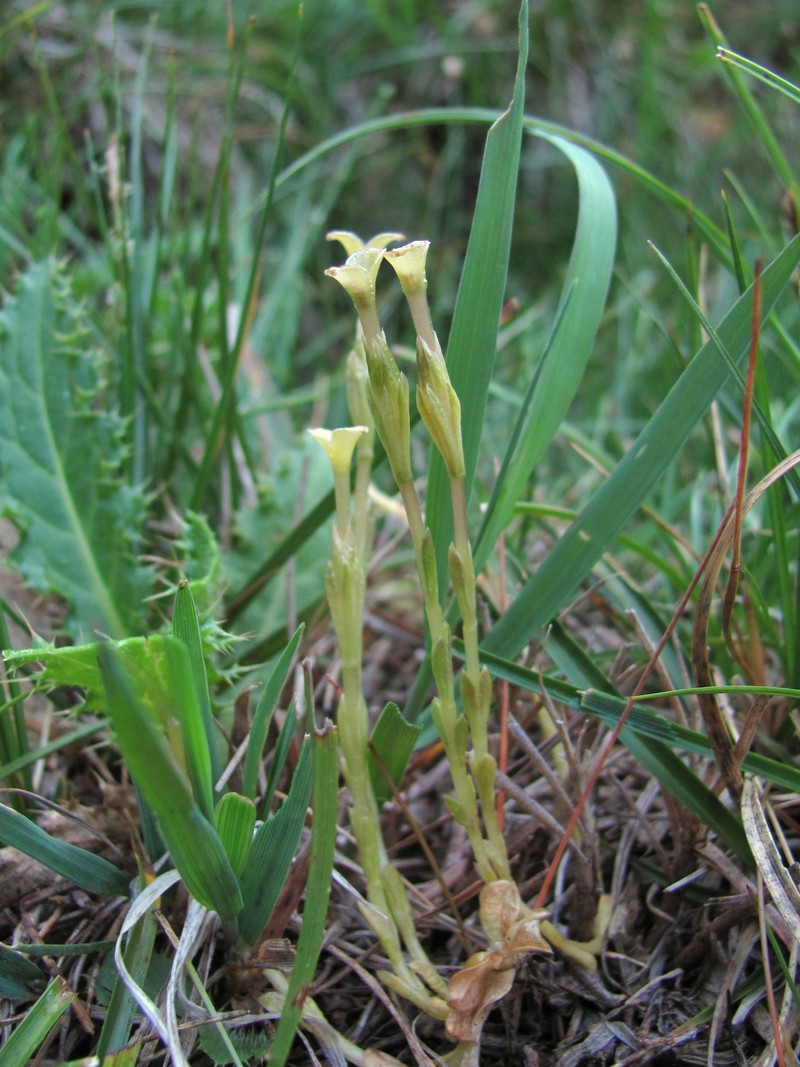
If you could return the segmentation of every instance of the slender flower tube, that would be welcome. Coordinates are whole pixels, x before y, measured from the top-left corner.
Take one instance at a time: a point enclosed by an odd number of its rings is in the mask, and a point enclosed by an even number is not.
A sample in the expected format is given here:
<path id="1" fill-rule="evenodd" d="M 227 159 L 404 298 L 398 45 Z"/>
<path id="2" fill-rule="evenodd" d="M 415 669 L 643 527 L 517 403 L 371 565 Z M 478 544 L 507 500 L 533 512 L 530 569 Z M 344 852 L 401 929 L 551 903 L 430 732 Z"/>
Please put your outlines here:
<path id="1" fill-rule="evenodd" d="M 425 264 L 430 241 L 415 241 L 387 252 L 385 258 L 395 270 L 408 304 L 417 334 L 431 347 L 439 347 L 433 327 L 427 297 L 427 279 L 425 271 Z"/>
<path id="2" fill-rule="evenodd" d="M 336 517 L 337 531 L 340 537 L 344 537 L 350 522 L 350 470 L 353 453 L 360 439 L 369 432 L 368 427 L 363 425 L 332 430 L 320 429 L 312 429 L 306 430 L 324 449 L 330 461 L 333 472 L 336 503 Z"/>

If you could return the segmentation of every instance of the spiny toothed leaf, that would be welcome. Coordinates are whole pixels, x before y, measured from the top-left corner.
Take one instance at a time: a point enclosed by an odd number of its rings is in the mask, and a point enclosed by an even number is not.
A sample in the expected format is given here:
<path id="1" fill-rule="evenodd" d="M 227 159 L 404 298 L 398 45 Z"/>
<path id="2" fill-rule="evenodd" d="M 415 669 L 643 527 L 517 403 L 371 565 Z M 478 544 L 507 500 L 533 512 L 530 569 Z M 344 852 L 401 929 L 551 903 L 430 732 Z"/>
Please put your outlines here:
<path id="1" fill-rule="evenodd" d="M 75 637 L 86 637 L 98 630 L 121 638 L 140 628 L 142 603 L 149 590 L 147 570 L 137 561 L 143 509 L 143 495 L 127 483 L 124 474 L 126 424 L 107 404 L 103 356 L 91 346 L 85 317 L 73 299 L 63 273 L 50 260 L 33 266 L 21 276 L 17 294 L 8 298 L 0 315 L 0 509 L 13 520 L 21 536 L 10 560 L 33 589 L 65 598 L 69 609 L 66 625 Z"/>

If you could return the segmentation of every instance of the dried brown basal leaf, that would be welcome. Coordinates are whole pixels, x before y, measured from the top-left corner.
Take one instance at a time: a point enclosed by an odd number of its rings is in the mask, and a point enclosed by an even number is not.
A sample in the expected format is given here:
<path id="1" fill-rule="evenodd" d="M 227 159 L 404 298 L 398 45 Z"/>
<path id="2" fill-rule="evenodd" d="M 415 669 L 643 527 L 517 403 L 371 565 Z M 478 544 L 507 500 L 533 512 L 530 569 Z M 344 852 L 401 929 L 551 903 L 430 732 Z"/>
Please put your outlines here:
<path id="1" fill-rule="evenodd" d="M 750 777 L 745 782 L 741 805 L 742 819 L 746 835 L 757 865 L 775 906 L 790 929 L 795 939 L 800 939 L 800 892 L 790 872 L 784 864 L 766 820 L 756 780 Z"/>
<path id="2" fill-rule="evenodd" d="M 522 902 L 515 884 L 508 881 L 498 881 L 483 887 L 480 899 L 480 915 L 483 926 L 493 943 L 493 947 L 470 958 L 465 967 L 451 978 L 448 988 L 448 1016 L 445 1030 L 454 1041 L 476 1044 L 479 1040 L 484 1023 L 493 1006 L 507 994 L 513 985 L 516 967 L 523 958 L 533 952 L 551 952 L 550 947 L 539 932 L 539 921 L 545 913 L 527 908 Z"/>

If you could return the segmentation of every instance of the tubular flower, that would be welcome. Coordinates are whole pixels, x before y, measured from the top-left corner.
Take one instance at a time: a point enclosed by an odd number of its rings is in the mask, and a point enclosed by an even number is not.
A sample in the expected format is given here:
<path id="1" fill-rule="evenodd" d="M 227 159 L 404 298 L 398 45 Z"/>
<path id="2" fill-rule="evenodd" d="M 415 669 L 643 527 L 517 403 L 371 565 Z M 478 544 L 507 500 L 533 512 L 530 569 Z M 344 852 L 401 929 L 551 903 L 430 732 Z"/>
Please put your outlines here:
<path id="1" fill-rule="evenodd" d="M 379 248 L 371 247 L 357 250 L 348 257 L 343 266 L 330 268 L 324 272 L 341 284 L 352 300 L 358 313 L 364 335 L 367 340 L 381 333 L 376 306 L 376 277 L 385 252 Z"/>
<path id="2" fill-rule="evenodd" d="M 336 525 L 340 537 L 344 537 L 350 523 L 350 469 L 353 453 L 360 438 L 370 431 L 364 425 L 331 430 L 321 429 L 310 429 L 306 432 L 321 445 L 328 456 L 333 470 L 336 507 Z"/>
<path id="3" fill-rule="evenodd" d="M 437 344 L 426 295 L 427 283 L 425 264 L 430 241 L 414 241 L 396 249 L 386 252 L 385 258 L 395 270 L 410 310 L 417 334 L 431 347 Z"/>
<path id="4" fill-rule="evenodd" d="M 358 442 L 362 435 L 368 432 L 367 426 L 353 426 L 333 430 L 321 429 L 310 429 L 306 432 L 317 441 L 323 448 L 328 456 L 335 475 L 344 472 L 349 472 L 353 453 Z"/>

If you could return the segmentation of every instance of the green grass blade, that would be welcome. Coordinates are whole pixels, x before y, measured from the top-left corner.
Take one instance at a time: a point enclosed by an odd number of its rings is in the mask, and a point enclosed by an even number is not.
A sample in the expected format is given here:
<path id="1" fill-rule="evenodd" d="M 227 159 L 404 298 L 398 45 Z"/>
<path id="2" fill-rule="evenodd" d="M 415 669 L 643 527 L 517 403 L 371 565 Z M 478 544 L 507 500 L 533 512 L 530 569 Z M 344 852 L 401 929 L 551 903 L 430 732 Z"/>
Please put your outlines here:
<path id="1" fill-rule="evenodd" d="M 18 952 L 12 950 L 4 945 L 0 945 L 0 997 L 17 1000 L 27 999 L 34 993 L 41 989 L 44 979 L 43 973 L 36 964 L 28 960 Z"/>
<path id="2" fill-rule="evenodd" d="M 12 775 L 23 769 L 28 768 L 34 763 L 58 752 L 80 744 L 105 728 L 105 724 L 101 722 L 90 722 L 51 741 L 46 744 L 29 751 L 0 767 L 0 781 L 5 781 Z"/>
<path id="3" fill-rule="evenodd" d="M 642 766 L 659 781 L 663 788 L 669 792 L 689 811 L 697 815 L 705 826 L 714 833 L 751 867 L 755 866 L 742 824 L 734 813 L 689 769 L 681 758 L 662 742 L 640 735 L 627 725 L 622 728 L 620 739 Z"/>
<path id="4" fill-rule="evenodd" d="M 532 671 L 512 661 L 481 650 L 481 659 L 492 675 L 533 693 L 546 692 L 551 698 L 571 707 L 599 717 L 611 727 L 615 726 L 627 703 L 624 698 L 613 692 L 608 681 L 573 641 L 562 639 L 556 627 L 548 646 L 554 661 L 573 680 L 568 682 L 556 676 Z M 689 752 L 713 759 L 713 752 L 706 735 L 670 721 L 655 710 L 637 702 L 630 714 L 627 725 L 636 734 L 664 743 L 672 749 Z M 759 754 L 750 753 L 744 758 L 743 769 L 788 790 L 800 793 L 800 768 Z M 460 655 L 459 642 L 453 642 Z"/>
<path id="5" fill-rule="evenodd" d="M 288 795 L 281 808 L 260 827 L 255 837 L 240 880 L 244 904 L 239 920 L 239 928 L 242 939 L 249 944 L 256 944 L 277 900 L 292 861 L 304 823 L 313 783 L 313 759 L 310 745 L 307 740 L 303 746 Z"/>
<path id="6" fill-rule="evenodd" d="M 297 952 L 270 1057 L 271 1067 L 283 1067 L 290 1050 L 303 1009 L 305 998 L 316 968 L 324 934 L 331 888 L 336 834 L 339 767 L 337 729 L 328 723 L 313 739 L 314 755 L 313 817 L 311 837 L 311 853 L 302 926 L 297 947 Z"/>
<path id="7" fill-rule="evenodd" d="M 191 506 L 198 509 L 202 507 L 213 466 L 220 454 L 223 446 L 230 433 L 230 424 L 237 418 L 234 404 L 236 377 L 249 325 L 249 313 L 255 294 L 261 268 L 260 255 L 255 255 L 248 278 L 245 295 L 242 301 L 243 311 L 232 349 L 226 358 L 220 400 L 215 404 L 212 424 L 207 434 L 205 449 L 199 466 L 191 500 Z M 301 21 L 298 17 L 295 50 L 291 65 L 290 84 L 286 92 L 266 194 L 256 231 L 254 246 L 259 251 L 263 248 L 267 229 L 272 213 L 273 202 L 288 119 L 291 111 L 291 86 L 299 57 L 300 31 Z M 221 335 L 224 339 L 225 324 L 223 320 Z"/>
<path id="8" fill-rule="evenodd" d="M 716 346 L 720 354 L 725 361 L 732 377 L 738 384 L 744 396 L 745 384 L 743 376 L 718 333 L 707 319 L 697 302 L 678 274 L 660 250 L 652 246 L 657 256 L 700 325 Z M 786 459 L 788 451 L 774 431 L 771 420 L 759 402 L 757 395 L 753 402 L 753 413 L 756 417 L 763 435 L 770 446 L 777 460 Z M 792 486 L 796 495 L 800 500 L 800 478 L 794 468 L 786 472 L 786 479 Z"/>
<path id="9" fill-rule="evenodd" d="M 795 104 L 800 105 L 800 87 L 765 67 L 723 46 L 719 46 L 716 53 L 720 59 L 754 77 L 773 89 L 783 94 Z"/>
<path id="10" fill-rule="evenodd" d="M 259 806 L 261 817 L 265 817 L 271 808 L 278 781 L 291 748 L 297 723 L 296 703 L 293 697 L 288 709 L 275 747 L 264 794 Z"/>
<path id="11" fill-rule="evenodd" d="M 488 391 L 493 369 L 501 313 L 505 292 L 521 146 L 525 81 L 528 50 L 528 8 L 525 0 L 519 11 L 519 58 L 513 96 L 509 107 L 492 126 L 487 137 L 473 221 L 447 348 L 447 365 L 453 388 L 460 399 L 467 493 L 471 490 L 481 437 Z M 449 483 L 443 463 L 437 452 L 431 454 L 426 503 L 426 517 L 436 546 L 440 587 L 445 587 L 447 550 L 452 538 L 452 522 Z"/>
<path id="12" fill-rule="evenodd" d="M 581 146 L 627 173 L 650 194 L 677 212 L 682 220 L 691 217 L 693 225 L 703 236 L 716 256 L 727 265 L 729 261 L 728 247 L 725 233 L 688 198 L 632 160 L 601 142 L 562 125 L 531 116 L 524 116 L 524 127 L 528 132 L 556 136 Z M 440 107 L 406 112 L 366 121 L 330 137 L 296 160 L 281 173 L 276 184 L 277 189 L 296 180 L 298 175 L 335 150 L 354 141 L 399 129 L 408 129 L 420 126 L 475 124 L 491 124 L 497 120 L 498 112 L 486 108 L 468 107 Z"/>
<path id="13" fill-rule="evenodd" d="M 173 612 L 173 635 L 185 645 L 188 651 L 191 668 L 191 674 L 196 692 L 199 711 L 205 736 L 205 743 L 211 764 L 211 778 L 214 783 L 219 779 L 222 769 L 212 712 L 199 622 L 194 599 L 189 582 L 184 579 L 179 584 L 176 594 Z"/>
<path id="14" fill-rule="evenodd" d="M 22 852 L 86 890 L 104 895 L 117 896 L 127 896 L 129 889 L 130 877 L 107 860 L 88 851 L 51 836 L 29 819 L 5 805 L 0 805 L 0 840 Z"/>
<path id="15" fill-rule="evenodd" d="M 588 502 L 579 517 L 560 538 L 538 570 L 526 582 L 507 612 L 499 620 L 484 641 L 486 650 L 513 658 L 537 630 L 548 623 L 578 586 L 660 478 L 726 380 L 728 372 L 713 340 L 708 340 L 693 359 L 611 475 Z M 752 285 L 725 317 L 716 332 L 736 363 L 742 360 L 748 349 L 751 328 Z M 762 274 L 762 316 L 766 316 L 790 279 L 800 259 L 800 237 L 795 237 Z"/>
<path id="16" fill-rule="evenodd" d="M 47 1037 L 52 1028 L 74 1000 L 76 995 L 67 985 L 63 978 L 59 976 L 52 981 L 2 1047 L 2 1067 L 25 1067 L 33 1061 L 35 1051 Z"/>
<path id="17" fill-rule="evenodd" d="M 260 697 L 253 718 L 244 765 L 242 794 L 254 801 L 258 783 L 258 775 L 271 718 L 280 695 L 285 685 L 289 670 L 305 627 L 301 625 L 296 631 L 275 665 Z"/>
<path id="18" fill-rule="evenodd" d="M 761 109 L 746 83 L 746 79 L 735 65 L 727 62 L 726 68 L 732 88 L 757 137 L 761 142 L 776 173 L 787 189 L 796 195 L 798 191 L 798 183 L 792 166 L 789 162 Z M 698 9 L 701 20 L 717 49 L 727 49 L 728 43 L 716 22 L 707 4 L 699 4 Z"/>
<path id="19" fill-rule="evenodd" d="M 109 715 L 126 764 L 158 821 L 158 827 L 174 863 L 190 892 L 204 906 L 217 912 L 224 920 L 232 920 L 242 907 L 242 899 L 238 884 L 216 830 L 196 804 L 189 780 L 175 760 L 163 736 L 142 704 L 116 653 L 109 646 L 99 646 L 100 665 L 108 700 Z"/>
<path id="20" fill-rule="evenodd" d="M 208 737 L 198 695 L 198 680 L 193 668 L 189 647 L 175 637 L 164 641 L 169 683 L 169 694 L 172 706 L 176 709 L 179 724 L 183 752 L 195 802 L 205 817 L 212 823 L 214 814 L 213 787 Z"/>
<path id="21" fill-rule="evenodd" d="M 591 154 L 559 138 L 545 137 L 567 157 L 574 167 L 579 185 L 579 210 L 574 243 L 553 335 L 549 341 L 510 440 L 475 548 L 476 568 L 480 569 L 513 515 L 514 508 L 535 466 L 565 417 L 586 366 L 605 304 L 612 273 L 616 243 L 616 199 L 606 173 Z"/>

